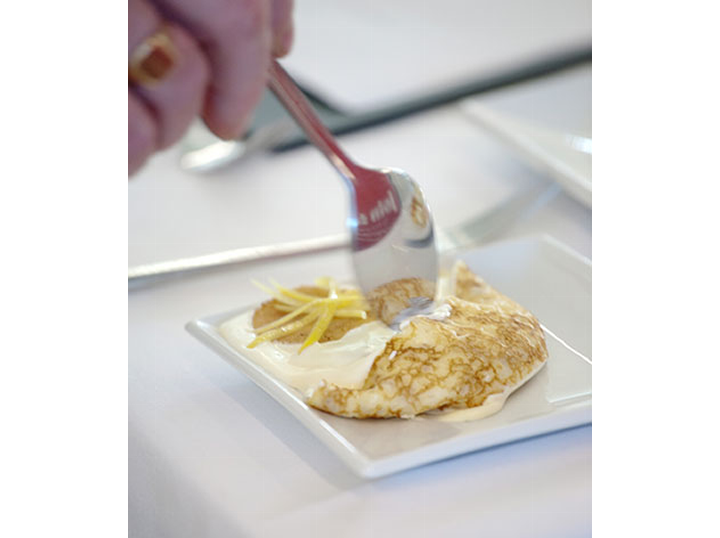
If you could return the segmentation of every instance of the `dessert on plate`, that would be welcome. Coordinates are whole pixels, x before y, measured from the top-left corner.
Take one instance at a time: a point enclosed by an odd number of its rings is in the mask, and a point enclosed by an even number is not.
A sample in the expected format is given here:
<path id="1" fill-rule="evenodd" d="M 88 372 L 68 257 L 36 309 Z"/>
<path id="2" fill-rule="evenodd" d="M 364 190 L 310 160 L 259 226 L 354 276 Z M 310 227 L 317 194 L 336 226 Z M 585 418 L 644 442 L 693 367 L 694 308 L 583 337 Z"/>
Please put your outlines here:
<path id="1" fill-rule="evenodd" d="M 404 307 L 406 298 L 417 294 L 425 286 L 422 281 L 404 280 L 394 282 L 371 294 L 366 301 L 357 289 L 339 285 L 329 278 L 318 279 L 314 285 L 288 289 L 276 284 L 272 287 L 260 286 L 273 297 L 255 309 L 230 319 L 221 325 L 220 332 L 230 345 L 278 379 L 301 392 L 307 405 L 335 415 L 357 418 L 410 418 L 425 414 L 441 420 L 476 420 L 499 411 L 510 394 L 535 375 L 548 359 L 543 331 L 537 319 L 526 309 L 494 289 L 459 261 L 443 279 L 434 307 L 428 311 L 403 320 L 397 327 L 387 326 Z M 383 321 L 374 317 L 371 312 L 377 312 Z"/>

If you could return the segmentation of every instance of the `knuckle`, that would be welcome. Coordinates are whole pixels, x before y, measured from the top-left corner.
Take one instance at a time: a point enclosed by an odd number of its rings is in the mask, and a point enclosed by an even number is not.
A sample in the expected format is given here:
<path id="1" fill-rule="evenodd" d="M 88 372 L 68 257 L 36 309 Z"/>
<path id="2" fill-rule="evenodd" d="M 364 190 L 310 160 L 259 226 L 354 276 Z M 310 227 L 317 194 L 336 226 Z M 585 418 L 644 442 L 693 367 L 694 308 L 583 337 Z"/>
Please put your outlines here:
<path id="1" fill-rule="evenodd" d="M 183 84 L 189 90 L 193 92 L 198 91 L 199 88 L 204 88 L 210 78 L 210 65 L 205 55 L 200 46 L 193 38 L 190 34 L 180 27 L 173 28 L 175 43 L 181 55 L 184 73 L 183 78 Z"/>

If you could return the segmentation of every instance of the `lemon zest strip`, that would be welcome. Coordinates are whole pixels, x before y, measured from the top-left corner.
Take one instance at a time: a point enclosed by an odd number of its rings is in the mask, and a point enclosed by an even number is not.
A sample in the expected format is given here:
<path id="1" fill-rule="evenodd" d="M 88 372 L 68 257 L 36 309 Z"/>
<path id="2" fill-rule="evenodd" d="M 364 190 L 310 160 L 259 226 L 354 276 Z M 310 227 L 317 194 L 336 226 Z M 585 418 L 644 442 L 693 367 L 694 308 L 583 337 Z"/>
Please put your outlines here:
<path id="1" fill-rule="evenodd" d="M 260 334 L 289 322 L 296 317 L 301 314 L 305 312 L 311 308 L 316 305 L 313 303 L 307 303 L 299 308 L 295 308 L 290 311 L 290 313 L 274 321 L 255 329 L 256 334 Z"/>
<path id="2" fill-rule="evenodd" d="M 298 353 L 300 353 L 309 346 L 319 341 L 332 320 L 337 309 L 337 305 L 331 304 L 326 307 L 326 308 L 322 315 L 317 320 L 312 330 L 305 341 L 302 345 Z"/>
<path id="3" fill-rule="evenodd" d="M 254 339 L 248 346 L 248 348 L 252 348 L 262 343 L 295 333 L 316 319 L 321 314 L 321 310 L 317 309 L 310 312 L 308 315 L 301 319 L 278 328 L 268 331 Z"/>
<path id="4" fill-rule="evenodd" d="M 257 287 L 274 298 L 280 302 L 288 305 L 297 307 L 302 305 L 301 301 L 284 296 L 277 291 L 257 281 L 253 280 L 252 279 L 252 283 Z"/>
<path id="5" fill-rule="evenodd" d="M 350 318 L 367 319 L 367 313 L 365 310 L 358 308 L 339 308 L 335 313 L 335 317 L 340 318 Z M 284 312 L 292 312 L 296 311 L 296 308 L 289 305 L 274 305 L 274 309 Z M 256 330 L 264 329 L 264 327 L 261 328 Z"/>
<path id="6" fill-rule="evenodd" d="M 279 284 L 271 279 L 270 281 L 273 286 L 283 295 L 290 298 L 303 302 L 311 302 L 319 297 L 300 292 L 296 290 L 289 289 Z"/>
<path id="7" fill-rule="evenodd" d="M 334 317 L 367 319 L 367 305 L 362 295 L 356 290 L 339 290 L 336 281 L 329 277 L 322 277 L 315 280 L 317 287 L 327 291 L 327 297 L 320 297 L 284 287 L 270 278 L 270 283 L 275 289 L 253 280 L 253 284 L 276 299 L 278 303 L 272 306 L 278 310 L 289 314 L 256 329 L 256 337 L 247 347 L 252 348 L 262 343 L 293 334 L 314 321 L 314 326 L 300 348 L 299 353 L 321 339 Z M 294 319 L 302 314 L 306 315 L 300 319 Z"/>

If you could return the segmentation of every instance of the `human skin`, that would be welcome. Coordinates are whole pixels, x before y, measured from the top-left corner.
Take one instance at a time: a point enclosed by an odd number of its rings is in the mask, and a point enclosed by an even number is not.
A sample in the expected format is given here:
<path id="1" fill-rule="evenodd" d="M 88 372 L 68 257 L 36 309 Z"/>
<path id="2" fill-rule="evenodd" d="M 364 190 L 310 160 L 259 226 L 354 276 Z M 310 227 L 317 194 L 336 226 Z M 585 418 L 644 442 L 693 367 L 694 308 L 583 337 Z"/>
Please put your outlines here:
<path id="1" fill-rule="evenodd" d="M 253 111 L 261 99 L 271 58 L 283 56 L 289 52 L 293 39 L 292 0 L 128 0 L 128 55 L 143 41 L 163 28 L 177 51 L 176 65 L 171 72 L 157 84 L 150 86 L 129 84 L 128 99 L 128 167 L 130 176 L 139 170 L 152 154 L 173 144 L 181 138 L 194 118 L 200 116 L 212 132 L 224 140 L 240 136 L 247 129 Z"/>

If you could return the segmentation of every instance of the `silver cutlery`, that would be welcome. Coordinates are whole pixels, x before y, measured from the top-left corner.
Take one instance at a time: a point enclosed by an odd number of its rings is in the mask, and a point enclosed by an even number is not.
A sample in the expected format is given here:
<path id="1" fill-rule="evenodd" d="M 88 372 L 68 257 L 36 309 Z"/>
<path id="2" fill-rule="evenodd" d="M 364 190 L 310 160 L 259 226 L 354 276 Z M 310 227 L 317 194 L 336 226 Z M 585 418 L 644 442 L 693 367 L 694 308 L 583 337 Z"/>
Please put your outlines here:
<path id="1" fill-rule="evenodd" d="M 398 281 L 411 279 L 418 284 L 406 288 L 410 294 L 404 306 L 422 308 L 434 299 L 439 267 L 432 214 L 419 185 L 403 170 L 388 168 L 377 169 L 360 166 L 343 151 L 331 133 L 318 117 L 311 105 L 293 80 L 277 61 L 272 61 L 269 72 L 269 88 L 294 119 L 313 145 L 322 153 L 343 179 L 350 193 L 350 213 L 347 224 L 351 240 L 351 253 L 357 283 L 373 308 L 373 292 Z"/>

